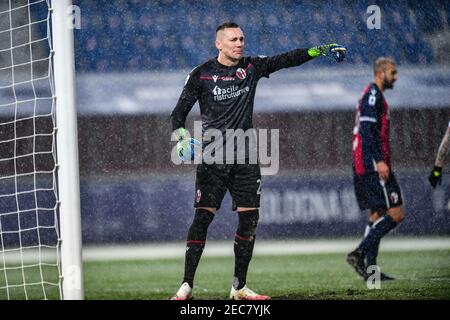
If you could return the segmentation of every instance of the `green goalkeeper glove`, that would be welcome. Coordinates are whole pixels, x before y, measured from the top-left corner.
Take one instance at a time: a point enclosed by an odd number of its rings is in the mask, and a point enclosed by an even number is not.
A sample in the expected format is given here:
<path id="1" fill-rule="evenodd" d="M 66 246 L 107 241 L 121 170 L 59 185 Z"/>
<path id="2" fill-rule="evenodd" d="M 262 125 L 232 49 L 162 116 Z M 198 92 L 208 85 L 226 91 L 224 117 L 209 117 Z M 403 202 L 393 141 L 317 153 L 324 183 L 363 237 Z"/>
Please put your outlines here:
<path id="1" fill-rule="evenodd" d="M 195 154 L 195 148 L 193 147 L 197 146 L 201 147 L 202 145 L 199 141 L 195 139 L 190 137 L 189 133 L 183 128 L 179 128 L 176 132 L 177 140 L 178 138 L 177 145 L 177 152 L 178 156 L 182 161 L 189 160 L 194 160 Z"/>
<path id="2" fill-rule="evenodd" d="M 181 141 L 181 140 L 185 139 L 188 133 L 187 133 L 185 128 L 181 127 L 175 130 L 175 134 L 177 139 L 177 141 Z"/>
<path id="3" fill-rule="evenodd" d="M 177 142 L 177 153 L 180 159 L 184 161 L 186 158 L 186 156 L 189 152 L 188 147 L 189 149 L 189 142 L 185 128 L 180 128 L 176 130 Z"/>
<path id="4" fill-rule="evenodd" d="M 333 44 L 323 45 L 310 48 L 307 53 L 312 57 L 317 57 L 321 55 L 326 56 L 333 59 L 337 62 L 341 62 L 345 59 L 347 50 L 347 48 L 341 45 L 335 43 Z"/>

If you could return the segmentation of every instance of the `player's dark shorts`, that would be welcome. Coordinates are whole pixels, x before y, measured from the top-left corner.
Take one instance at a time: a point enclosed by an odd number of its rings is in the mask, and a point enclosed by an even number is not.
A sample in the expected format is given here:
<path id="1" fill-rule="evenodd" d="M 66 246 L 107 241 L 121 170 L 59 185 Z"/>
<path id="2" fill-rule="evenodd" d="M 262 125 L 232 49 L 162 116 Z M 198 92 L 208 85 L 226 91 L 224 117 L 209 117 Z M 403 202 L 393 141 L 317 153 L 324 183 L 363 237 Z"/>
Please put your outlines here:
<path id="1" fill-rule="evenodd" d="M 261 178 L 261 172 L 259 164 L 199 164 L 197 168 L 196 181 L 196 189 L 194 207 L 213 207 L 219 209 L 228 189 L 232 197 L 233 203 L 232 207 L 235 211 L 237 207 L 256 208 L 260 208 Z"/>
<path id="2" fill-rule="evenodd" d="M 379 178 L 378 173 L 375 172 L 361 176 L 354 174 L 354 185 L 357 202 L 361 210 L 369 209 L 374 210 L 387 209 L 400 206 L 403 204 L 401 191 L 393 172 L 391 172 L 388 181 L 384 184 Z"/>

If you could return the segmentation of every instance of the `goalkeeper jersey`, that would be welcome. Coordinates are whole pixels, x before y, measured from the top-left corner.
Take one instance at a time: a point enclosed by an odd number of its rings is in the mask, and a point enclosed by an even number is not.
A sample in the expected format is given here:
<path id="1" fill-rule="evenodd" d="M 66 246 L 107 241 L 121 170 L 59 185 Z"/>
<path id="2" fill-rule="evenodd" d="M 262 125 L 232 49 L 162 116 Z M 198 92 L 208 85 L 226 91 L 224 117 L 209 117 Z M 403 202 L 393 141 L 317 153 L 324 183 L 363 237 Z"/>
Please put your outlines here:
<path id="1" fill-rule="evenodd" d="M 352 140 L 353 146 L 353 167 L 355 174 L 360 175 L 376 172 L 376 162 L 383 161 L 391 168 L 390 157 L 389 134 L 389 108 L 382 92 L 375 83 L 371 83 L 370 85 L 366 86 L 358 103 Z"/>
<path id="2" fill-rule="evenodd" d="M 256 88 L 259 80 L 263 77 L 268 77 L 272 73 L 283 68 L 298 66 L 312 59 L 308 54 L 306 49 L 296 49 L 285 53 L 269 57 L 260 56 L 250 57 L 243 57 L 236 66 L 226 66 L 219 63 L 217 57 L 210 60 L 193 69 L 187 77 L 184 87 L 177 103 L 171 115 L 172 127 L 173 131 L 184 126 L 186 118 L 196 101 L 199 101 L 203 134 L 209 129 L 218 129 L 225 136 L 227 129 L 238 129 L 247 130 L 253 127 L 252 118 Z M 204 148 L 209 143 L 204 138 Z"/>

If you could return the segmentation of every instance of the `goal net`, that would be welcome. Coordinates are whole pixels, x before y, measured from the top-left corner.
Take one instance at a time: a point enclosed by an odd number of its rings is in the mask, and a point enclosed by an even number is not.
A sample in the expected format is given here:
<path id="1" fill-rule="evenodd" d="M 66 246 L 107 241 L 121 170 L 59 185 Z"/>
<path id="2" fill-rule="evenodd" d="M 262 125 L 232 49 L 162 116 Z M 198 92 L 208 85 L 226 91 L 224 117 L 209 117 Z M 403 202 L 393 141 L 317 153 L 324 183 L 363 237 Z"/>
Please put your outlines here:
<path id="1" fill-rule="evenodd" d="M 2 0 L 0 4 L 0 299 L 64 299 L 63 286 L 63 270 L 61 260 L 60 207 L 58 184 L 57 129 L 57 109 L 54 74 L 53 70 L 54 48 L 52 41 L 52 4 L 50 0 Z"/>

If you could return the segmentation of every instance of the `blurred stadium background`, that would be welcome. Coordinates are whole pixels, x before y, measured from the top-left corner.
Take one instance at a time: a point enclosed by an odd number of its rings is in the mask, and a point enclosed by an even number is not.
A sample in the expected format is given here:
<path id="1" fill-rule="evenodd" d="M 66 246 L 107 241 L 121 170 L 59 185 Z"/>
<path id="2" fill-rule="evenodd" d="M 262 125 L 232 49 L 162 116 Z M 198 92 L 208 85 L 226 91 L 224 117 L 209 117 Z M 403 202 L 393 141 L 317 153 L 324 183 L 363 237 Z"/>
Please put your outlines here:
<path id="1" fill-rule="evenodd" d="M 170 160 L 171 143 L 169 115 L 177 100 L 187 74 L 192 68 L 217 54 L 213 43 L 215 27 L 223 21 L 233 20 L 240 24 L 245 32 L 248 55 L 271 55 L 299 47 L 307 47 L 332 41 L 345 44 L 349 47 L 348 62 L 338 65 L 326 59 L 317 59 L 298 68 L 280 71 L 261 81 L 256 98 L 254 123 L 257 128 L 280 129 L 280 171 L 278 176 L 265 176 L 262 215 L 259 231 L 260 238 L 356 236 L 362 231 L 366 217 L 356 208 L 351 181 L 351 137 L 355 107 L 362 89 L 372 78 L 371 64 L 376 57 L 383 55 L 393 57 L 399 64 L 400 79 L 393 91 L 385 92 L 391 108 L 393 164 L 403 188 L 408 218 L 395 233 L 413 235 L 448 235 L 450 231 L 448 181 L 444 173 L 444 187 L 433 192 L 426 179 L 450 116 L 450 36 L 450 1 L 376 1 L 381 10 L 381 29 L 367 29 L 369 1 L 241 1 L 237 2 L 164 0 L 156 1 L 73 1 L 81 10 L 81 29 L 75 30 L 79 123 L 79 138 L 82 191 L 83 238 L 86 243 L 183 240 L 192 215 L 195 176 L 193 166 L 175 166 Z M 236 221 L 227 196 L 208 236 L 214 239 L 228 239 L 232 237 Z M 188 127 L 199 118 L 196 105 L 188 121 Z"/>
<path id="2" fill-rule="evenodd" d="M 327 59 L 316 59 L 298 68 L 280 71 L 260 82 L 255 103 L 254 123 L 256 128 L 280 129 L 280 170 L 277 176 L 264 176 L 261 215 L 258 232 L 260 240 L 360 237 L 366 223 L 366 216 L 359 211 L 353 192 L 351 164 L 351 139 L 356 104 L 363 87 L 372 80 L 372 62 L 379 56 L 390 56 L 399 63 L 399 77 L 395 89 L 385 93 L 391 109 L 391 133 L 393 162 L 404 196 L 407 219 L 389 236 L 450 236 L 450 180 L 444 168 L 443 186 L 433 191 L 426 180 L 450 117 L 450 1 L 333 1 L 253 1 L 123 0 L 105 1 L 73 0 L 81 11 L 81 28 L 75 30 L 75 48 L 83 242 L 84 246 L 172 242 L 182 244 L 193 215 L 195 167 L 191 165 L 177 166 L 171 162 L 171 126 L 169 116 L 179 97 L 187 72 L 215 54 L 214 36 L 215 26 L 230 19 L 240 24 L 246 35 L 246 55 L 270 55 L 297 48 L 332 42 L 342 43 L 348 47 L 348 61 L 338 65 Z M 212 240 L 228 240 L 233 238 L 237 217 L 231 211 L 231 200 L 228 194 L 207 236 Z M 366 9 L 374 3 L 381 8 L 381 29 L 368 29 Z M 188 129 L 200 116 L 196 105 L 188 119 Z M 6 52 L 0 52 L 0 60 L 7 59 Z"/>

